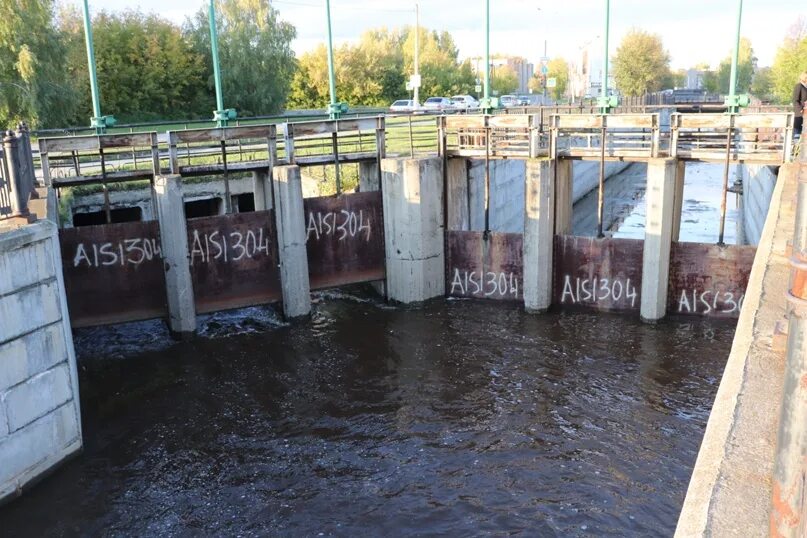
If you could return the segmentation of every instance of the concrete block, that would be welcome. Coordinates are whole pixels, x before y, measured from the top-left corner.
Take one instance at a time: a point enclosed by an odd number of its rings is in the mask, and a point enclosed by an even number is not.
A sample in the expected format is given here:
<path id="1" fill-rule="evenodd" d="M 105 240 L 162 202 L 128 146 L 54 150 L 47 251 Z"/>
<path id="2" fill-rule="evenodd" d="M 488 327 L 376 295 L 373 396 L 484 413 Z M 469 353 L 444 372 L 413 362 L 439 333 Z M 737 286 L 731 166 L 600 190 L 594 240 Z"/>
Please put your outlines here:
<path id="1" fill-rule="evenodd" d="M 50 282 L 26 288 L 17 293 L 0 297 L 0 343 L 4 343 L 42 327 L 59 321 L 62 317 L 59 300 L 59 291 L 56 279 L 52 279 Z"/>
<path id="2" fill-rule="evenodd" d="M 665 316 L 669 281 L 669 266 L 673 227 L 673 215 L 677 164 L 676 159 L 652 159 L 648 165 L 646 200 L 647 211 L 645 231 L 640 316 L 642 320 L 651 322 L 659 320 Z"/>
<path id="3" fill-rule="evenodd" d="M 253 171 L 252 173 L 254 202 L 256 211 L 260 211 L 272 209 L 273 205 L 272 200 L 272 190 L 271 183 L 269 180 L 269 175 L 267 171 Z"/>
<path id="4" fill-rule="evenodd" d="M 75 408 L 71 402 L 59 408 L 26 427 L 0 440 L 0 473 L 0 499 L 13 494 L 16 490 L 66 457 L 80 449 L 79 426 Z"/>
<path id="5" fill-rule="evenodd" d="M 490 160 L 489 165 L 490 183 L 489 220 L 490 230 L 500 232 L 523 233 L 524 205 L 524 191 L 525 161 L 520 160 Z M 485 206 L 486 202 L 485 183 L 485 167 L 484 160 L 478 159 L 471 159 L 468 172 L 469 220 L 470 229 L 476 231 L 483 231 L 485 227 Z"/>
<path id="6" fill-rule="evenodd" d="M 573 161 L 568 159 L 557 159 L 555 162 L 555 235 L 564 235 L 572 233 L 573 201 Z"/>
<path id="7" fill-rule="evenodd" d="M 181 176 L 177 175 L 157 176 L 154 182 L 160 228 L 161 245 L 166 279 L 166 287 L 169 316 L 169 328 L 174 335 L 185 336 L 194 334 L 196 330 L 196 314 L 193 287 L 190 272 L 187 232 Z"/>
<path id="8" fill-rule="evenodd" d="M 4 403 L 8 423 L 9 431 L 13 433 L 72 399 L 72 393 L 68 366 L 64 364 L 39 374 L 5 392 L 0 398 Z"/>
<path id="9" fill-rule="evenodd" d="M 469 160 L 464 158 L 452 158 L 447 160 L 447 171 L 446 175 L 448 199 L 447 202 L 447 226 L 448 230 L 455 230 L 466 231 L 470 229 L 470 210 L 469 187 Z"/>
<path id="10" fill-rule="evenodd" d="M 441 158 L 402 158 L 382 160 L 383 201 L 385 225 L 385 243 L 388 298 L 405 303 L 419 302 L 445 294 L 444 258 L 443 178 Z"/>
<path id="11" fill-rule="evenodd" d="M 529 159 L 526 164 L 526 208 L 524 226 L 523 254 L 524 274 L 523 291 L 525 310 L 538 312 L 544 311 L 551 306 L 552 298 L 553 252 L 554 230 L 555 195 L 554 181 L 555 177 L 555 160 L 540 159 Z"/>
<path id="12" fill-rule="evenodd" d="M 20 289 L 52 278 L 55 274 L 55 269 L 50 251 L 51 246 L 48 241 L 55 226 L 48 221 L 41 221 L 33 224 L 7 231 L 0 231 L 0 296 L 6 295 Z"/>
<path id="13" fill-rule="evenodd" d="M 359 163 L 359 192 L 371 192 L 378 191 L 380 187 L 379 166 L 377 162 L 369 161 L 363 161 Z"/>
<path id="14" fill-rule="evenodd" d="M 306 235 L 301 176 L 299 167 L 294 165 L 274 167 L 274 180 L 275 214 L 277 231 L 284 315 L 289 319 L 309 315 L 311 308 L 310 288 L 306 245 Z"/>
<path id="15" fill-rule="evenodd" d="M 61 323 L 57 322 L 25 336 L 0 345 L 0 393 L 30 378 L 51 368 L 58 363 L 66 361 L 68 357 L 66 343 L 62 333 Z"/>

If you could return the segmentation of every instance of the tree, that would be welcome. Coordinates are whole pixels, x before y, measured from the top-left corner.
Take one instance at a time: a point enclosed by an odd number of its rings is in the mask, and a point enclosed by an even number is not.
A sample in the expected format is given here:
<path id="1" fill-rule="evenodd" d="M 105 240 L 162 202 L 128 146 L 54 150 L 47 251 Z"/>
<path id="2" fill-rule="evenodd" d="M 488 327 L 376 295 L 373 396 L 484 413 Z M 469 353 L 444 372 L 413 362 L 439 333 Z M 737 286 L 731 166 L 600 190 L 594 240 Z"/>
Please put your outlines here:
<path id="1" fill-rule="evenodd" d="M 622 94 L 630 96 L 641 95 L 662 89 L 663 84 L 669 75 L 670 56 L 664 49 L 660 36 L 632 28 L 625 37 L 619 47 L 612 61 L 616 86 Z"/>
<path id="2" fill-rule="evenodd" d="M 296 61 L 290 44 L 297 34 L 294 26 L 278 19 L 278 13 L 268 0 L 217 0 L 217 21 L 219 51 L 225 107 L 237 109 L 243 116 L 275 113 L 284 106 L 296 67 Z M 213 110 L 216 102 L 213 98 L 215 86 L 213 75 L 207 10 L 203 8 L 191 19 L 185 21 L 184 32 L 197 54 L 204 58 L 206 72 L 209 110 Z"/>
<path id="3" fill-rule="evenodd" d="M 805 21 L 802 19 L 790 29 L 789 35 L 785 38 L 778 50 L 771 68 L 771 75 L 773 90 L 773 96 L 779 103 L 788 103 L 791 98 L 794 86 L 798 83 L 800 74 L 807 69 L 807 30 L 805 30 Z"/>
<path id="4" fill-rule="evenodd" d="M 764 101 L 768 101 L 772 99 L 773 91 L 773 87 L 772 68 L 768 67 L 764 67 L 757 70 L 750 88 L 750 93 L 754 96 Z"/>
<path id="5" fill-rule="evenodd" d="M 508 64 L 491 68 L 490 88 L 493 95 L 501 95 L 510 94 L 516 91 L 519 86 L 519 81 L 516 73 Z"/>
<path id="6" fill-rule="evenodd" d="M 740 94 L 749 92 L 752 82 L 757 60 L 754 56 L 750 40 L 746 38 L 741 38 L 738 56 L 736 93 Z M 730 55 L 722 60 L 716 73 L 717 79 L 717 93 L 728 94 L 730 89 L 730 77 L 732 60 L 732 56 Z"/>
<path id="7" fill-rule="evenodd" d="M 63 124 L 75 113 L 75 89 L 70 83 L 63 66 L 65 62 L 65 51 L 61 44 L 61 37 L 54 23 L 54 3 L 50 0 L 0 0 L 0 123 L 3 128 L 12 127 L 19 121 L 27 121 L 33 128 Z"/>
<path id="8" fill-rule="evenodd" d="M 553 58 L 547 65 L 547 78 L 554 78 L 556 82 L 555 88 L 548 88 L 550 94 L 555 101 L 560 101 L 566 93 L 569 81 L 569 64 L 564 58 Z"/>
<path id="9" fill-rule="evenodd" d="M 543 93 L 544 89 L 544 82 L 542 77 L 538 74 L 534 74 L 530 79 L 528 84 L 528 88 L 535 94 Z"/>

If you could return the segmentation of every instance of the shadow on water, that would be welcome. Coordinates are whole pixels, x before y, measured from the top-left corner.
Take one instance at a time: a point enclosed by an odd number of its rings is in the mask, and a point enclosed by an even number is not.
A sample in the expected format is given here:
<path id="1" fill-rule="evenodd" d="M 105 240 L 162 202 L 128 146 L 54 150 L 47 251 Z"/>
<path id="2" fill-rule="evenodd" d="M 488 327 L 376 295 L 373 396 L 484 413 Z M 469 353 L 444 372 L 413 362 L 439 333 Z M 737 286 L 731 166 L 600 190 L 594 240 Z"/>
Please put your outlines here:
<path id="1" fill-rule="evenodd" d="M 419 308 L 392 308 L 366 296 L 334 293 L 319 297 L 310 322 L 286 325 L 268 308 L 205 319 L 205 331 L 213 337 L 172 344 L 156 325 L 78 332 L 85 452 L 21 498 L 0 510 L 0 524 L 7 535 L 301 535 L 376 536 L 506 534 L 549 535 L 671 535 L 733 334 L 734 324 L 698 320 L 668 321 L 653 327 L 622 316 L 583 314 L 528 315 L 513 306 L 458 300 L 437 300 Z"/>

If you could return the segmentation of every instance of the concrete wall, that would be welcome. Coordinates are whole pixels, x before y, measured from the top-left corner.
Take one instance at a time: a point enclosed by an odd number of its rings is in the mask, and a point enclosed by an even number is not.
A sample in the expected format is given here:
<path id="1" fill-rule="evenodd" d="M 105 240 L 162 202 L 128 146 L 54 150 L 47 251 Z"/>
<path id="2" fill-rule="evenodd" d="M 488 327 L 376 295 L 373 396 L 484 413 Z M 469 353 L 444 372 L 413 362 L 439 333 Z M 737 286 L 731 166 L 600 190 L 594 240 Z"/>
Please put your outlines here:
<path id="1" fill-rule="evenodd" d="M 524 221 L 526 160 L 490 160 L 490 186 L 491 192 L 490 215 L 490 229 L 494 231 L 516 233 L 523 232 Z M 470 207 L 470 230 L 477 231 L 484 231 L 484 209 L 485 205 L 484 192 L 485 165 L 483 159 L 468 159 L 468 168 Z M 599 182 L 599 162 L 575 161 L 573 165 L 573 202 L 576 203 L 597 187 Z M 632 163 L 624 162 L 608 162 L 605 169 L 606 178 L 621 173 Z"/>
<path id="2" fill-rule="evenodd" d="M 0 500 L 19 492 L 21 488 L 48 471 L 65 458 L 82 448 L 76 363 L 61 271 L 61 259 L 56 228 L 49 220 L 40 222 L 14 230 L 0 230 Z"/>
<path id="3" fill-rule="evenodd" d="M 773 167 L 761 165 L 740 165 L 736 171 L 743 184 L 743 196 L 741 197 L 743 230 L 745 243 L 753 245 L 759 244 L 776 183 L 776 173 Z"/>

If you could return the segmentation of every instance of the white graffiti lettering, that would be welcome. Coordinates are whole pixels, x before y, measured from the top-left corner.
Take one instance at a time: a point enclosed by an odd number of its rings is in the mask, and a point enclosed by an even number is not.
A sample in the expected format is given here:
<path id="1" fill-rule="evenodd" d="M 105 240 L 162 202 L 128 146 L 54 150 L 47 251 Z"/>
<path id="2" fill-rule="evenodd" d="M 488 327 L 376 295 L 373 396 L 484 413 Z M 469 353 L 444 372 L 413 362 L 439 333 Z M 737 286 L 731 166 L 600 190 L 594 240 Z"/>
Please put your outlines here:
<path id="1" fill-rule="evenodd" d="M 454 268 L 450 291 L 450 295 L 459 296 L 478 296 L 492 298 L 503 298 L 507 297 L 518 298 L 519 290 L 519 283 L 515 273 L 474 271 L 462 270 Z"/>
<path id="2" fill-rule="evenodd" d="M 228 234 L 217 231 L 206 233 L 201 233 L 197 230 L 193 230 L 190 248 L 190 261 L 191 267 L 196 263 L 209 263 L 214 260 L 221 260 L 226 263 L 239 261 L 245 258 L 252 258 L 269 255 L 269 244 L 268 233 L 263 227 L 255 230 L 250 229 L 245 231 L 233 231 Z"/>
<path id="3" fill-rule="evenodd" d="M 682 290 L 677 305 L 677 312 L 683 314 L 736 314 L 741 310 L 744 299 L 744 293 L 737 293 L 712 289 L 708 290 Z"/>
<path id="4" fill-rule="evenodd" d="M 124 266 L 128 264 L 137 266 L 145 262 L 153 260 L 161 256 L 160 246 L 156 238 L 125 238 L 116 243 L 112 242 L 106 242 L 98 244 L 93 244 L 78 243 L 73 258 L 73 267 L 84 266 L 90 268 L 106 267 L 117 265 Z"/>
<path id="5" fill-rule="evenodd" d="M 638 294 L 635 286 L 631 284 L 631 279 L 611 279 L 600 277 L 595 277 L 591 279 L 583 279 L 576 277 L 573 286 L 571 275 L 564 275 L 560 304 L 592 304 L 607 303 L 612 304 L 622 301 L 629 302 L 630 307 L 636 307 Z"/>
<path id="6" fill-rule="evenodd" d="M 369 242 L 371 237 L 371 220 L 361 209 L 357 212 L 344 210 L 337 212 L 322 213 L 318 212 L 308 212 L 306 242 L 313 236 L 318 242 L 322 237 L 334 236 L 340 241 L 350 238 L 364 235 L 364 239 Z"/>

